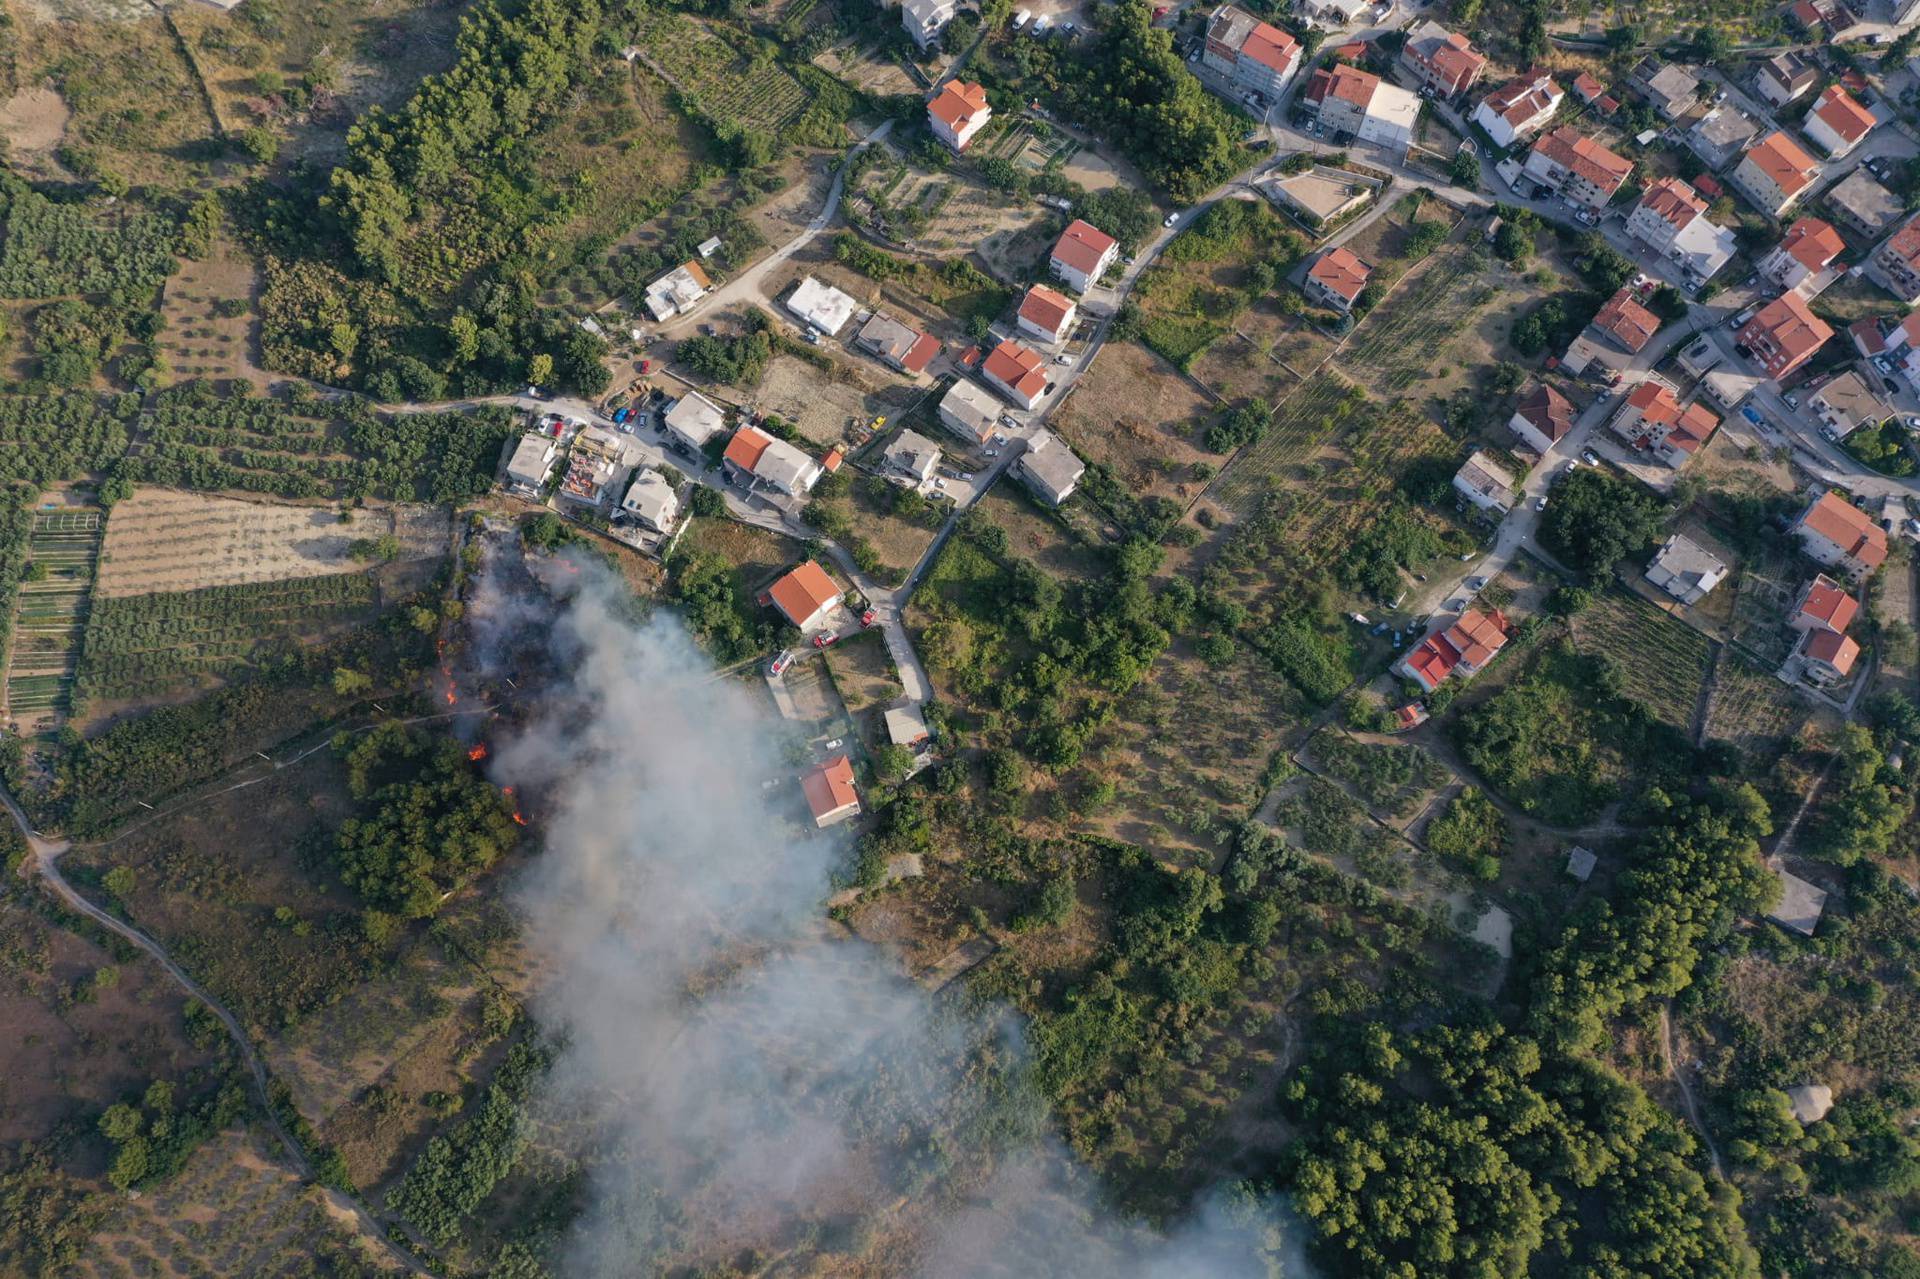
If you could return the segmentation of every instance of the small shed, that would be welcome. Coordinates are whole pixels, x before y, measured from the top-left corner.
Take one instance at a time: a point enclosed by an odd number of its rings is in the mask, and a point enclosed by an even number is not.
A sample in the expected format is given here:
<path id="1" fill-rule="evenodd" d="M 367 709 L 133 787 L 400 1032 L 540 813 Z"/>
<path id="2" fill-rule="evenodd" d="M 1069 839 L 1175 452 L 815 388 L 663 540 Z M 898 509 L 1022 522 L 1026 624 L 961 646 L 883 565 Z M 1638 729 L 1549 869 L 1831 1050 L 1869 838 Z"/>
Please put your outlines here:
<path id="1" fill-rule="evenodd" d="M 891 744 L 911 748 L 916 748 L 924 745 L 930 740 L 930 733 L 920 708 L 917 704 L 908 703 L 885 711 L 884 719 Z"/>
<path id="2" fill-rule="evenodd" d="M 1828 895 L 1825 890 L 1782 869 L 1778 870 L 1782 891 L 1780 903 L 1766 918 L 1786 929 L 1810 937 L 1814 935 Z"/>
<path id="3" fill-rule="evenodd" d="M 1578 882 L 1584 883 L 1588 881 L 1597 864 L 1597 855 L 1587 848 L 1575 846 L 1569 850 L 1566 868 L 1566 873 Z"/>

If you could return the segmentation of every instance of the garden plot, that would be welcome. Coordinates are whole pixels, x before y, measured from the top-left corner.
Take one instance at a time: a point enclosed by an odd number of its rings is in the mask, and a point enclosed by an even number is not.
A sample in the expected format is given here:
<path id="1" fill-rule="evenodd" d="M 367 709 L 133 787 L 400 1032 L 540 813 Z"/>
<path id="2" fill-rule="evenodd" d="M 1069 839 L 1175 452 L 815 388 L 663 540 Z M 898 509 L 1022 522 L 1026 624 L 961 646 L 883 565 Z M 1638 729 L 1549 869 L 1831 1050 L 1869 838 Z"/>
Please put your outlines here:
<path id="1" fill-rule="evenodd" d="M 1795 559 L 1783 556 L 1757 557 L 1742 565 L 1735 582 L 1731 624 L 1733 642 L 1744 648 L 1756 661 L 1769 667 L 1779 665 L 1788 655 L 1795 637 L 1786 625 L 1794 599 L 1805 584 L 1802 568 Z"/>
<path id="2" fill-rule="evenodd" d="M 1204 484 L 1195 473 L 1196 464 L 1215 465 L 1218 459 L 1200 447 L 1201 432 L 1218 410 L 1213 401 L 1137 343 L 1108 343 L 1090 370 L 1050 419 L 1050 425 L 1089 464 L 1106 465 L 1135 498 L 1166 496 L 1184 501 L 1198 495 Z"/>
<path id="3" fill-rule="evenodd" d="M 1335 358 L 1343 369 L 1381 395 L 1399 394 L 1432 374 L 1444 354 L 1500 292 L 1496 284 L 1485 278 L 1488 261 L 1472 248 L 1457 246 L 1436 252 L 1426 268 L 1379 305 L 1362 323 Z"/>
<path id="4" fill-rule="evenodd" d="M 35 513 L 27 554 L 36 580 L 23 581 L 17 594 L 6 685 L 7 715 L 24 729 L 60 716 L 68 710 L 100 545 L 103 513 L 95 509 L 73 507 Z"/>
<path id="5" fill-rule="evenodd" d="M 1715 672 L 1706 717 L 1705 731 L 1707 738 L 1729 742 L 1759 761 L 1775 754 L 1786 740 L 1800 732 L 1807 725 L 1812 711 L 1811 704 L 1791 687 L 1734 651 L 1723 651 Z"/>
<path id="6" fill-rule="evenodd" d="M 827 50 L 814 57 L 813 64 L 846 83 L 864 92 L 881 96 L 906 95 L 922 96 L 926 91 L 925 87 L 908 72 L 896 58 L 852 44 L 843 44 Z"/>
<path id="7" fill-rule="evenodd" d="M 356 541 L 374 542 L 389 535 L 397 539 L 399 561 L 434 559 L 446 553 L 451 533 L 449 513 L 439 508 L 400 506 L 358 511 L 350 522 L 343 522 L 337 509 L 273 504 L 146 487 L 116 506 L 108 523 L 101 559 L 100 591 L 103 597 L 196 590 L 206 587 L 343 573 L 362 566 L 353 553 Z"/>
<path id="8" fill-rule="evenodd" d="M 703 113 L 719 120 L 732 121 L 752 130 L 777 133 L 796 122 L 809 104 L 809 92 L 793 75 L 769 56 L 747 57 L 702 25 L 682 16 L 661 10 L 646 11 L 635 34 L 636 42 L 659 72 Z"/>
<path id="9" fill-rule="evenodd" d="M 263 390 L 272 378 L 255 364 L 254 295 L 258 279 L 252 263 L 240 247 L 222 236 L 203 260 L 183 260 L 178 272 L 167 283 L 161 304 L 165 325 L 156 341 L 175 373 L 186 378 L 247 381 Z"/>
<path id="10" fill-rule="evenodd" d="M 905 415 L 926 392 L 925 388 L 896 382 L 878 383 L 879 366 L 871 373 L 850 363 L 838 362 L 831 373 L 797 357 L 783 354 L 771 359 L 751 398 L 755 409 L 786 419 L 808 441 L 822 448 L 856 443 L 866 438 L 866 428 L 879 416 L 894 421 Z"/>
<path id="11" fill-rule="evenodd" d="M 1711 643 L 1695 629 L 1634 595 L 1618 590 L 1603 592 L 1570 623 L 1575 646 L 1582 653 L 1605 657 L 1619 674 L 1622 693 L 1641 705 L 1653 718 L 1690 734 L 1712 658 Z"/>

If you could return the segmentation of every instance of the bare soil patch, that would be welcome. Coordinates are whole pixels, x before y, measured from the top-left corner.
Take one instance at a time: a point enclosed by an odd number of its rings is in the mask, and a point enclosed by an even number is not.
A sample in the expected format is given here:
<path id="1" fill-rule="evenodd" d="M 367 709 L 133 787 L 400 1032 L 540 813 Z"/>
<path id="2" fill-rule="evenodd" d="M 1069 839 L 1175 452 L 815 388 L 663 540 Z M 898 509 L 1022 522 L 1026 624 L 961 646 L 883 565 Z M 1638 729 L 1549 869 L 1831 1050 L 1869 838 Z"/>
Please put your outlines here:
<path id="1" fill-rule="evenodd" d="M 809 441 L 823 448 L 852 443 L 866 437 L 864 428 L 880 415 L 895 421 L 926 393 L 927 388 L 896 381 L 883 381 L 881 369 L 876 364 L 872 373 L 854 364 L 837 360 L 831 373 L 796 357 L 781 354 L 770 361 L 751 399 L 756 407 L 788 421 Z"/>
<path id="2" fill-rule="evenodd" d="M 4 134 L 9 150 L 9 160 L 16 168 L 37 160 L 43 166 L 54 166 L 50 155 L 63 139 L 73 112 L 58 92 L 50 87 L 41 86 L 22 90 L 0 106 L 0 134 Z"/>
<path id="3" fill-rule="evenodd" d="M 108 523 L 97 590 L 107 598 L 346 572 L 361 566 L 348 552 L 352 542 L 392 534 L 400 540 L 402 561 L 429 559 L 444 555 L 450 539 L 450 515 L 431 507 L 400 506 L 356 511 L 352 521 L 343 523 L 335 508 L 274 504 L 145 487 L 115 507 Z"/>
<path id="4" fill-rule="evenodd" d="M 1135 497 L 1169 496 L 1187 502 L 1205 487 L 1192 471 L 1195 462 L 1217 465 L 1220 460 L 1198 446 L 1203 427 L 1218 410 L 1213 402 L 1145 347 L 1130 342 L 1107 344 L 1094 366 L 1052 418 L 1051 424 L 1085 461 L 1105 464 Z"/>
<path id="5" fill-rule="evenodd" d="M 203 260 L 183 259 L 177 272 L 166 283 L 162 304 L 165 326 L 158 345 L 176 375 L 184 377 L 244 381 L 261 391 L 276 379 L 257 364 L 258 337 L 256 312 L 258 273 L 251 259 L 239 245 L 221 235 Z M 221 315 L 222 304 L 230 310 L 236 302 L 245 308 L 236 315 Z"/>

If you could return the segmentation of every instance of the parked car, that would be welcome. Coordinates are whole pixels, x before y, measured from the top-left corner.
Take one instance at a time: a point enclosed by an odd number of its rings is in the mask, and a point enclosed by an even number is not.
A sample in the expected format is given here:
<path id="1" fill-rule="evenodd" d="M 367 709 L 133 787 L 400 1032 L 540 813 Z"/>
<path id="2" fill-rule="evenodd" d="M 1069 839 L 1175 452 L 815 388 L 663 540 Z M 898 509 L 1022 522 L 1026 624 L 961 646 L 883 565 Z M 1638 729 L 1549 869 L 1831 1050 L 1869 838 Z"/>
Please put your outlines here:
<path id="1" fill-rule="evenodd" d="M 1537 511 L 1544 511 L 1548 505 L 1548 497 L 1543 495 L 1534 502 L 1534 509 Z"/>
<path id="2" fill-rule="evenodd" d="M 1468 589 L 1476 592 L 1482 589 L 1486 586 L 1486 578 L 1479 576 L 1467 578 L 1466 585 Z"/>
<path id="3" fill-rule="evenodd" d="M 1578 469 L 1579 463 L 1578 459 L 1569 459 L 1563 469 L 1563 473 L 1570 474 Z"/>
<path id="4" fill-rule="evenodd" d="M 1791 394 L 1785 394 L 1782 398 L 1789 408 L 1796 410 L 1800 407 L 1800 401 L 1797 395 Z"/>
<path id="5" fill-rule="evenodd" d="M 649 359 L 643 359 L 638 362 L 637 370 L 640 375 L 644 376 L 650 374 L 652 367 L 652 361 Z"/>
<path id="6" fill-rule="evenodd" d="M 1056 356 L 1055 363 L 1061 365 L 1069 365 L 1073 362 L 1073 358 L 1071 354 L 1064 352 Z"/>
<path id="7" fill-rule="evenodd" d="M 793 650 L 786 650 L 779 653 L 769 666 L 768 673 L 770 677 L 779 677 L 790 666 L 794 656 Z"/>
<path id="8" fill-rule="evenodd" d="M 872 608 L 868 608 L 861 614 L 861 622 L 863 627 L 870 627 L 875 624 L 877 617 L 876 611 Z"/>
<path id="9" fill-rule="evenodd" d="M 1600 466 L 1600 457 L 1591 449 L 1583 449 L 1581 457 L 1589 466 Z"/>
<path id="10" fill-rule="evenodd" d="M 990 448 L 984 451 L 984 456 L 989 459 L 997 458 L 1000 454 L 1000 450 L 996 448 Z"/>

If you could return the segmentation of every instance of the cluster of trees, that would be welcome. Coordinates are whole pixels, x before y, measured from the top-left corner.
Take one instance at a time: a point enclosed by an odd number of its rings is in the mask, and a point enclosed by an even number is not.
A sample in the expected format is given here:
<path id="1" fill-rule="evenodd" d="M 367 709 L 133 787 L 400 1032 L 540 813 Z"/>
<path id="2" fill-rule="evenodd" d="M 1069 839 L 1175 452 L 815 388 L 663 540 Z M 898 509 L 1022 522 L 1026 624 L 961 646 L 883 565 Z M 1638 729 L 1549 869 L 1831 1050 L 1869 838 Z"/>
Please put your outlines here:
<path id="1" fill-rule="evenodd" d="M 1548 297 L 1513 324 L 1508 340 L 1521 355 L 1535 355 L 1548 349 L 1561 350 L 1590 322 L 1602 303 L 1590 294 L 1571 292 Z"/>
<path id="2" fill-rule="evenodd" d="M 552 1061 L 549 1053 L 536 1043 L 523 1040 L 512 1045 L 473 1114 L 450 1133 L 433 1137 L 398 1187 L 388 1196 L 388 1206 L 442 1247 L 456 1239 L 462 1223 L 513 1168 L 526 1148 L 529 1130 L 524 1107 L 533 1084 Z"/>
<path id="3" fill-rule="evenodd" d="M 1373 744 L 1357 742 L 1332 727 L 1323 727 L 1312 737 L 1310 750 L 1328 774 L 1352 785 L 1371 806 L 1402 812 L 1413 798 L 1408 789 L 1431 789 L 1447 778 L 1446 770 L 1423 748 L 1410 744 Z"/>
<path id="4" fill-rule="evenodd" d="M 711 381 L 734 386 L 749 387 L 757 384 L 773 354 L 771 334 L 764 330 L 732 336 L 696 335 L 681 342 L 677 350 L 678 358 L 699 375 Z"/>
<path id="5" fill-rule="evenodd" d="M 101 396 L 77 392 L 53 395 L 0 395 L 0 482 L 20 480 L 39 487 L 107 468 L 125 454 L 130 432 L 139 416 L 139 395 Z"/>
<path id="6" fill-rule="evenodd" d="M 1424 840 L 1431 851 L 1478 879 L 1486 881 L 1497 879 L 1500 871 L 1500 858 L 1509 843 L 1510 833 L 1507 821 L 1489 797 L 1475 787 L 1467 786 L 1427 828 Z"/>
<path id="7" fill-rule="evenodd" d="M 1821 857 L 1842 866 L 1853 866 L 1864 860 L 1886 856 L 1895 837 L 1914 812 L 1913 794 L 1888 762 L 1879 741 L 1866 727 L 1856 723 L 1842 727 L 1834 751 L 1834 767 L 1821 794 L 1818 818 L 1810 834 L 1813 848 Z"/>
<path id="8" fill-rule="evenodd" d="M 479 775 L 460 743 L 390 723 L 364 736 L 343 751 L 351 793 L 369 812 L 343 822 L 335 840 L 335 859 L 342 878 L 370 908 L 409 920 L 434 915 L 443 899 L 489 868 L 516 844 L 518 831 L 513 800 Z"/>
<path id="9" fill-rule="evenodd" d="M 1204 438 L 1206 448 L 1213 453 L 1229 453 L 1261 441 L 1271 427 L 1274 416 L 1273 406 L 1265 400 L 1254 399 L 1230 411 L 1207 428 Z"/>
<path id="10" fill-rule="evenodd" d="M 120 1190 L 139 1189 L 162 1182 L 178 1171 L 199 1144 L 238 1121 L 248 1110 L 244 1086 L 237 1077 L 226 1077 L 193 1104 L 183 1107 L 176 1103 L 176 1084 L 161 1079 L 151 1082 L 137 1102 L 122 1101 L 109 1107 L 99 1117 L 97 1128 L 114 1146 L 108 1174 L 109 1181 Z"/>
<path id="11" fill-rule="evenodd" d="M 83 294 L 114 294 L 144 302 L 173 269 L 173 257 L 180 244 L 177 222 L 165 213 L 104 209 L 84 202 L 58 203 L 11 174 L 0 176 L 0 218 L 6 227 L 0 245 L 0 298 L 41 299 Z"/>
<path id="12" fill-rule="evenodd" d="M 77 1267 L 95 1228 L 108 1212 L 109 1197 L 92 1193 L 84 1183 L 55 1165 L 51 1150 L 27 1141 L 0 1151 L 0 1255 L 18 1264 L 27 1275 L 69 1274 Z"/>
<path id="13" fill-rule="evenodd" d="M 694 635 L 723 665 L 772 650 L 777 638 L 775 627 L 753 609 L 737 570 L 725 558 L 711 552 L 687 549 L 684 545 L 678 548 L 667 564 L 669 598 L 678 606 Z"/>
<path id="14" fill-rule="evenodd" d="M 1571 566 L 1589 574 L 1605 574 L 1619 559 L 1643 551 L 1659 537 L 1665 512 L 1658 498 L 1643 487 L 1603 469 L 1582 467 L 1558 483 L 1540 525 L 1540 539 L 1547 548 Z"/>

